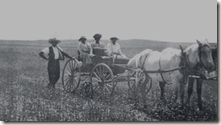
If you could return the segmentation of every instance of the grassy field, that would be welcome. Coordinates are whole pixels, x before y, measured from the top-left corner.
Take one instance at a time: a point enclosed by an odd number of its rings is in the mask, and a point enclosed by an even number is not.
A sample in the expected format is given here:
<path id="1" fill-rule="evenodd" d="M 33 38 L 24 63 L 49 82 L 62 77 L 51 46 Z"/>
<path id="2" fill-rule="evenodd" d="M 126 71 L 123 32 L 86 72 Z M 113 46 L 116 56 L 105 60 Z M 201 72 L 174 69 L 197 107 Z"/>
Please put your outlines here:
<path id="1" fill-rule="evenodd" d="M 165 106 L 160 100 L 160 89 L 157 84 L 154 84 L 152 90 L 149 92 L 147 97 L 148 101 L 147 107 L 144 109 L 139 103 L 133 104 L 135 103 L 128 91 L 127 89 L 119 87 L 116 92 L 118 98 L 109 102 L 105 101 L 97 101 L 83 97 L 80 86 L 77 94 L 73 95 L 63 92 L 61 85 L 61 79 L 57 82 L 55 91 L 50 91 L 45 87 L 48 83 L 47 62 L 39 57 L 38 53 L 44 48 L 49 46 L 48 42 L 43 40 L 35 41 L 18 41 L 0 40 L 0 86 L 0 120 L 3 121 L 162 121 L 167 120 L 171 121 L 178 120 L 205 121 L 217 120 L 217 99 L 218 89 L 217 81 L 204 81 L 203 84 L 202 96 L 203 102 L 203 110 L 199 112 L 197 105 L 197 97 L 195 89 L 192 96 L 190 108 L 181 108 L 180 104 L 171 102 L 171 88 L 166 85 L 166 98 L 168 102 Z M 130 58 L 147 48 L 160 51 L 167 47 L 173 47 L 178 48 L 180 44 L 185 47 L 193 43 L 175 43 L 146 40 L 124 40 L 120 42 L 123 53 Z M 59 45 L 64 51 L 73 56 L 77 56 L 77 47 L 78 41 L 74 40 L 63 40 Z M 67 60 L 60 62 L 62 71 L 64 64 Z M 108 41 L 103 41 L 106 45 Z M 214 47 L 216 44 L 212 44 Z"/>

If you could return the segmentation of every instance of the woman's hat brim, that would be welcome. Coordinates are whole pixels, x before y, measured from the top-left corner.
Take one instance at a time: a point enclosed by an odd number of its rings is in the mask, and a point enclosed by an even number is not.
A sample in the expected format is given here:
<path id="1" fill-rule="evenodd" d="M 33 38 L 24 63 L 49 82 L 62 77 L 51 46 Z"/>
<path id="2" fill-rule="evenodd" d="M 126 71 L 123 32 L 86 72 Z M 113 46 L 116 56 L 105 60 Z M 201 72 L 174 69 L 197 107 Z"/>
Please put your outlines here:
<path id="1" fill-rule="evenodd" d="M 88 39 L 84 37 L 82 37 L 77 41 L 82 41 L 83 39 L 86 40 Z"/>

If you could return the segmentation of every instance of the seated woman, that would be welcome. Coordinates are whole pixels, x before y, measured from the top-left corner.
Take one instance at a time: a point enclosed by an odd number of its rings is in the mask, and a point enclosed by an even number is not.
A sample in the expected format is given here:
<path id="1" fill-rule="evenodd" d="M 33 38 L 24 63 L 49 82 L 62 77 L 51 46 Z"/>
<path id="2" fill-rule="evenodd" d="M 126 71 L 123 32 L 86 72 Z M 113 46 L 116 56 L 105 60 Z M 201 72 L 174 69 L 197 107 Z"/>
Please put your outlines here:
<path id="1" fill-rule="evenodd" d="M 81 41 L 78 45 L 78 49 L 80 58 L 80 61 L 84 62 L 83 63 L 83 65 L 87 64 L 91 64 L 92 62 L 90 56 L 93 56 L 92 51 L 92 49 L 90 43 L 86 42 L 87 39 L 83 36 L 78 40 Z"/>
<path id="2" fill-rule="evenodd" d="M 95 42 L 92 43 L 91 46 L 93 50 L 93 54 L 95 54 L 97 56 L 107 56 L 108 55 L 106 51 L 105 44 L 102 42 L 100 40 L 102 36 L 101 34 L 95 34 L 93 37 L 95 41 Z"/>
<path id="3" fill-rule="evenodd" d="M 110 56 L 114 56 L 115 58 L 115 56 L 120 57 L 127 58 L 122 52 L 120 46 L 121 45 L 115 42 L 119 39 L 116 37 L 112 37 L 110 38 L 111 42 L 112 43 L 108 43 L 107 47 L 107 51 Z"/>
<path id="4" fill-rule="evenodd" d="M 101 34 L 95 34 L 93 37 L 95 41 L 95 43 L 94 41 L 91 45 L 92 49 L 97 48 L 103 48 L 104 50 L 105 46 L 104 43 L 100 41 L 100 40 L 102 36 Z"/>

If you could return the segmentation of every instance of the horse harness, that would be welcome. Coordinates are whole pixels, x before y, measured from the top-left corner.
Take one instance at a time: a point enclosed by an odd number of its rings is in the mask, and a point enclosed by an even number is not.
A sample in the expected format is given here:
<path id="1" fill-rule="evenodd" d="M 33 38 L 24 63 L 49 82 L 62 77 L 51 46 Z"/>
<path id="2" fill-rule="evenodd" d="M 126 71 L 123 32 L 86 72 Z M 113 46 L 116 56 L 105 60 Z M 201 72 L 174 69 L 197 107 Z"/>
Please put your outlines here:
<path id="1" fill-rule="evenodd" d="M 176 71 L 177 70 L 181 70 L 185 68 L 186 66 L 185 65 L 181 65 L 177 68 L 166 70 L 162 70 L 161 67 L 161 59 L 162 55 L 159 60 L 159 70 L 155 71 L 145 71 L 143 72 L 150 73 L 159 73 L 160 74 L 162 79 L 164 83 L 169 85 L 173 83 L 167 83 L 164 77 L 163 78 L 163 73 Z M 145 57 L 143 61 L 143 63 L 141 67 L 138 65 L 138 68 L 141 68 L 142 72 L 143 71 L 146 58 L 148 57 L 151 52 L 154 52 L 153 51 L 149 52 L 149 53 L 145 55 Z M 184 57 L 182 55 L 180 56 L 181 60 L 185 60 L 184 59 Z M 139 60 L 141 61 L 142 57 L 141 55 Z M 180 61 L 182 62 L 184 61 Z"/>
<path id="2" fill-rule="evenodd" d="M 197 72 L 198 74 L 197 70 L 199 69 L 203 69 L 201 68 L 205 67 L 201 61 L 201 53 L 200 51 L 202 47 L 206 45 L 211 48 L 209 44 L 204 44 L 198 47 L 198 52 L 199 62 L 195 63 L 197 64 L 192 64 L 187 57 L 186 53 L 185 52 L 181 52 L 180 59 L 181 57 L 181 61 L 178 68 L 171 69 L 167 70 L 162 70 L 161 67 L 161 58 L 162 56 L 160 57 L 159 62 L 159 70 L 157 71 L 145 71 L 143 72 L 150 73 L 158 73 L 160 74 L 162 79 L 164 83 L 168 85 L 173 84 L 171 83 L 167 83 L 163 75 L 163 73 L 170 72 L 170 73 L 174 71 L 179 70 L 184 76 L 184 80 L 183 78 L 184 83 L 186 83 L 185 81 L 188 77 L 187 73 L 189 74 L 193 74 L 198 75 Z M 138 68 L 141 68 L 142 72 L 144 68 L 144 64 L 146 59 L 152 51 L 147 54 L 146 54 L 141 67 L 138 64 Z M 139 60 L 141 61 L 142 57 L 141 55 Z M 195 66 L 192 67 L 190 66 L 191 64 Z M 202 77 L 202 75 L 199 76 Z"/>
<path id="3" fill-rule="evenodd" d="M 143 62 L 143 63 L 141 67 L 138 65 L 138 69 L 139 68 L 143 71 L 146 58 L 148 57 L 151 52 L 152 52 L 154 51 L 150 51 L 150 52 L 146 54 L 144 59 Z M 142 57 L 141 55 L 139 60 L 140 60 L 141 63 L 141 59 Z"/>
<path id="4" fill-rule="evenodd" d="M 170 74 L 174 71 L 178 70 L 183 74 L 186 72 L 182 72 L 184 71 L 182 70 L 186 68 L 185 61 L 184 60 L 186 59 L 182 56 L 185 54 L 181 52 L 181 55 L 179 56 L 181 59 L 180 63 L 178 68 L 171 69 L 167 70 L 161 70 L 161 57 L 163 56 L 160 57 L 159 62 L 159 70 L 158 71 L 161 76 L 162 79 L 165 84 L 169 85 L 173 84 L 171 83 L 166 82 L 165 77 L 164 79 L 163 73 L 169 72 Z M 181 63 L 184 62 L 184 64 Z"/>

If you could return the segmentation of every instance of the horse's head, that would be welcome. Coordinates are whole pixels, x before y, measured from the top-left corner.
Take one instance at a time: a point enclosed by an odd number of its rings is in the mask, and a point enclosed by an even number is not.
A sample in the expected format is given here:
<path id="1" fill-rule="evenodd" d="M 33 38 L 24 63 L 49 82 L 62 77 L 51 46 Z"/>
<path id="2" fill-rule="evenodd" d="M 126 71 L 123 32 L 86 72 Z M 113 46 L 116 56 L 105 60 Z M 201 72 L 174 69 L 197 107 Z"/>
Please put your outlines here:
<path id="1" fill-rule="evenodd" d="M 206 43 L 203 43 L 197 40 L 198 46 L 198 52 L 199 60 L 199 64 L 205 68 L 208 72 L 214 71 L 215 69 L 214 61 L 213 60 L 212 55 L 212 51 L 211 47 L 206 39 Z"/>

